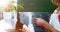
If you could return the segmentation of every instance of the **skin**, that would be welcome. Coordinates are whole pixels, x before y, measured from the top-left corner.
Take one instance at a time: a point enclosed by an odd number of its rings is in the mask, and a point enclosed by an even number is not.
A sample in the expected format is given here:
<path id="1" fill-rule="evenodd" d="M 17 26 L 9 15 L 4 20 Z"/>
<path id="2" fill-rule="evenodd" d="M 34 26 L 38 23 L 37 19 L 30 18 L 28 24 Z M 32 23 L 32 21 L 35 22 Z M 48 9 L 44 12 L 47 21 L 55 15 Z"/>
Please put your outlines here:
<path id="1" fill-rule="evenodd" d="M 58 5 L 57 9 L 54 9 L 56 10 L 52 13 L 54 14 L 59 14 L 60 16 L 60 0 L 52 0 L 52 3 L 56 5 Z"/>
<path id="2" fill-rule="evenodd" d="M 35 17 L 34 22 L 36 26 L 41 28 L 44 29 L 45 32 L 57 32 L 48 22 L 41 18 L 36 18 Z"/>

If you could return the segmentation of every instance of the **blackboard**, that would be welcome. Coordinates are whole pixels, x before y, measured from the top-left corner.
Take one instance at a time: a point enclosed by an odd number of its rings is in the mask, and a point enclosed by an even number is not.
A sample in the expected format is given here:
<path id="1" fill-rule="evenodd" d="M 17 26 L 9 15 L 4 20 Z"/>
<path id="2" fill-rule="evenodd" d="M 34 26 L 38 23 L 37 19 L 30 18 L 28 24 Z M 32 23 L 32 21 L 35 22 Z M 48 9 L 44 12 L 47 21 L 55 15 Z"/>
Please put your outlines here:
<path id="1" fill-rule="evenodd" d="M 18 0 L 18 2 L 22 2 L 23 4 L 24 9 L 23 12 L 53 12 L 57 7 L 57 5 L 52 4 L 51 0 Z M 18 8 L 18 7 L 17 6 L 17 8 Z M 20 11 L 20 10 L 19 9 L 19 11 Z"/>

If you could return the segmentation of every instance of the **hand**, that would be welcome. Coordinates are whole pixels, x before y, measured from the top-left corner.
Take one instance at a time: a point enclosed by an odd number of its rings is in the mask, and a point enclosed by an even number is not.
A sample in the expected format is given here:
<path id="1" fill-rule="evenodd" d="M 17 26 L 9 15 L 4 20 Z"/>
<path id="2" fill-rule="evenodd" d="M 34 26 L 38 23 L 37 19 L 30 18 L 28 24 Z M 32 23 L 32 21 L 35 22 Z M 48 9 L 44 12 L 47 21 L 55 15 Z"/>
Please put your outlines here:
<path id="1" fill-rule="evenodd" d="M 24 23 L 22 31 L 25 32 L 29 31 L 28 30 L 28 28 Z"/>
<path id="2" fill-rule="evenodd" d="M 41 27 L 45 24 L 45 20 L 41 18 L 36 18 L 35 17 L 34 22 L 37 27 Z"/>
<path id="3" fill-rule="evenodd" d="M 42 27 L 45 31 L 56 32 L 57 32 L 48 22 L 41 18 L 36 18 L 35 17 L 34 22 L 36 25 L 36 26 L 41 28 Z"/>

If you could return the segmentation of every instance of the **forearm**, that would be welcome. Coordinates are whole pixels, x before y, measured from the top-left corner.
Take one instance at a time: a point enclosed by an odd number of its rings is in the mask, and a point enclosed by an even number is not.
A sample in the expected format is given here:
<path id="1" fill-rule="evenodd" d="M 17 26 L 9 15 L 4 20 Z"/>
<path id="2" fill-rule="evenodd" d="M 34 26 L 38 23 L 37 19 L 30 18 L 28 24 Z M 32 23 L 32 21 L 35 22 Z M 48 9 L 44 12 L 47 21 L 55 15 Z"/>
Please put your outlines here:
<path id="1" fill-rule="evenodd" d="M 45 29 L 51 32 L 57 32 L 55 28 L 50 25 L 49 23 L 46 23 L 43 25 L 44 29 Z"/>

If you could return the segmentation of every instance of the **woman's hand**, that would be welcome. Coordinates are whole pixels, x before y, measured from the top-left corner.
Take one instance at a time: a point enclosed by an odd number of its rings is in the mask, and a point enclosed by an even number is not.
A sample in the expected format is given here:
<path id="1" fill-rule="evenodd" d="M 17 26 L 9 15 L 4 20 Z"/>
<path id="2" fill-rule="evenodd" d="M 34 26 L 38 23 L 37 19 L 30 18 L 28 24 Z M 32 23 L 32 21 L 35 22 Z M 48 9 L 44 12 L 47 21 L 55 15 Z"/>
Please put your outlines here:
<path id="1" fill-rule="evenodd" d="M 36 18 L 35 17 L 34 22 L 36 26 L 41 28 L 42 26 L 42 29 L 46 30 L 44 31 L 56 32 L 57 32 L 48 22 L 41 18 Z"/>
<path id="2" fill-rule="evenodd" d="M 37 27 L 43 27 L 44 23 L 45 25 L 45 20 L 44 20 L 40 18 L 36 18 L 35 17 L 34 22 Z"/>

